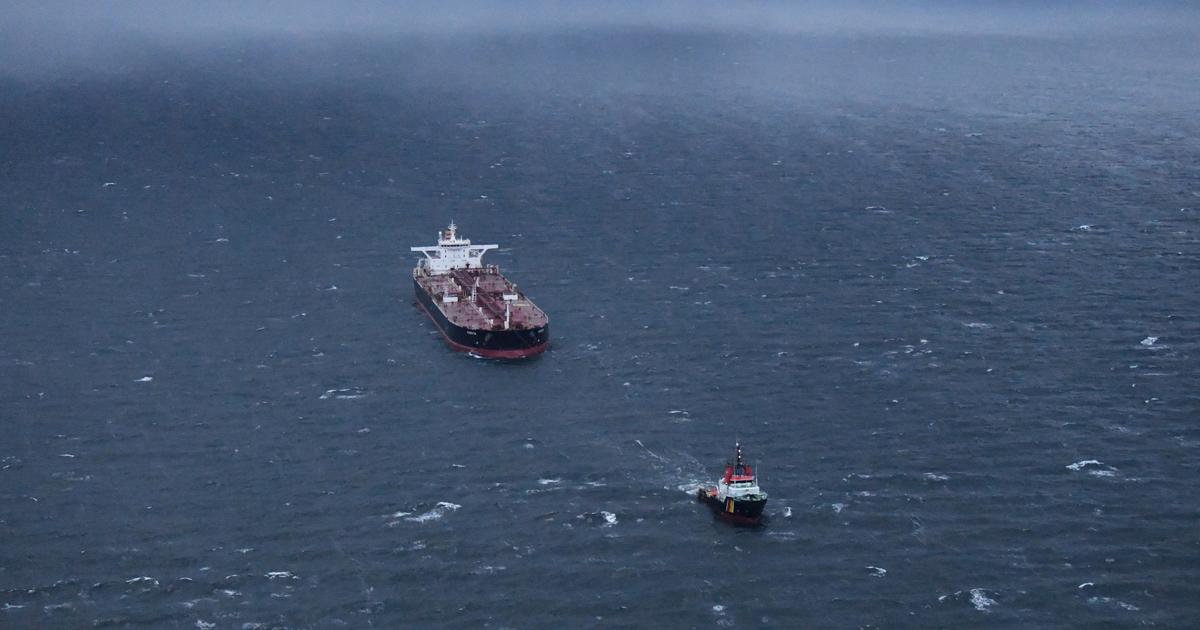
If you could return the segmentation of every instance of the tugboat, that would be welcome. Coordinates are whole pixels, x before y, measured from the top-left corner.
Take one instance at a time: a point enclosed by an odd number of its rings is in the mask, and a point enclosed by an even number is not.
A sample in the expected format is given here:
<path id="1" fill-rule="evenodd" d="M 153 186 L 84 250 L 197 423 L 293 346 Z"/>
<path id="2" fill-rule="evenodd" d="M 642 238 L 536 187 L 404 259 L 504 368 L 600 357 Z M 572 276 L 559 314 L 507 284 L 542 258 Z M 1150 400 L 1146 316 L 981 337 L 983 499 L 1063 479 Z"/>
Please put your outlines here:
<path id="1" fill-rule="evenodd" d="M 437 246 L 411 247 L 411 251 L 423 254 L 412 274 L 417 303 L 426 313 L 453 349 L 484 358 L 517 359 L 534 356 L 546 350 L 549 345 L 549 324 L 547 315 L 499 271 L 497 265 L 483 265 L 481 258 L 487 251 L 499 248 L 496 244 L 472 245 L 471 240 L 459 237 L 455 223 L 451 222 L 447 229 L 440 231 Z"/>
<path id="2" fill-rule="evenodd" d="M 718 482 L 716 487 L 697 489 L 697 499 L 701 502 L 706 503 L 718 514 L 726 519 L 739 524 L 756 525 L 760 523 L 767 500 L 767 494 L 759 488 L 753 468 L 744 462 L 740 443 L 735 443 L 735 460 L 727 464 L 723 478 Z"/>

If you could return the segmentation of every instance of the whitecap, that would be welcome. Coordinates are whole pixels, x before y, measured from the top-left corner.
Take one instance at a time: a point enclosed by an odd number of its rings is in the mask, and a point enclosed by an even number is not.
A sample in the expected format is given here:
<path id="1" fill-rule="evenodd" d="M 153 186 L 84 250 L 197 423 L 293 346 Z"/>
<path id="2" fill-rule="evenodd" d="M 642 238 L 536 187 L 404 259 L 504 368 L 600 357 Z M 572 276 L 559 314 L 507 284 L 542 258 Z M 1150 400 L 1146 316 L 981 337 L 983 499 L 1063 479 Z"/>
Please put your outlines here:
<path id="1" fill-rule="evenodd" d="M 355 387 L 349 388 L 338 388 L 328 390 L 320 396 L 321 400 L 335 399 L 342 400 L 358 399 L 367 395 L 366 390 Z"/>
<path id="2" fill-rule="evenodd" d="M 845 503 L 832 503 L 831 506 L 835 513 L 841 513 L 845 507 Z"/>
<path id="3" fill-rule="evenodd" d="M 1150 347 L 1155 345 L 1159 338 L 1155 336 L 1148 336 L 1139 342 L 1140 344 L 1147 347 Z"/>
<path id="4" fill-rule="evenodd" d="M 931 481 L 946 481 L 949 479 L 948 475 L 929 472 L 923 474 L 924 478 Z"/>
<path id="5" fill-rule="evenodd" d="M 143 376 L 143 377 L 135 380 L 135 382 L 141 382 L 141 383 L 153 381 L 153 377 L 149 376 Z"/>
<path id="6" fill-rule="evenodd" d="M 151 577 L 145 576 L 139 576 L 126 580 L 127 585 L 128 584 L 149 583 L 153 586 L 158 586 L 160 582 L 156 579 Z"/>
<path id="7" fill-rule="evenodd" d="M 298 579 L 295 575 L 288 571 L 275 571 L 273 572 L 268 572 L 265 576 L 266 578 L 274 580 L 277 579 Z"/>
<path id="8" fill-rule="evenodd" d="M 1099 604 L 1114 605 L 1123 609 L 1131 612 L 1140 610 L 1137 606 L 1109 597 L 1094 596 L 1087 599 L 1088 603 L 1094 605 Z"/>
<path id="9" fill-rule="evenodd" d="M 970 600 L 977 611 L 984 612 L 989 612 L 989 608 L 997 603 L 995 600 L 988 597 L 984 589 L 976 588 L 970 590 L 971 598 Z"/>
<path id="10" fill-rule="evenodd" d="M 867 566 L 866 568 L 872 572 L 872 576 L 881 578 L 887 574 L 887 570 L 883 568 L 875 566 Z"/>
<path id="11" fill-rule="evenodd" d="M 538 479 L 538 485 L 547 485 L 561 483 L 561 478 L 544 478 L 542 479 Z"/>
<path id="12" fill-rule="evenodd" d="M 617 516 L 613 513 L 606 511 L 601 511 L 600 514 L 604 518 L 605 522 L 605 526 L 612 526 L 617 524 L 618 522 Z"/>
<path id="13" fill-rule="evenodd" d="M 981 322 L 968 322 L 963 324 L 965 327 L 975 329 L 988 329 L 992 328 L 992 325 L 987 323 Z"/>
<path id="14" fill-rule="evenodd" d="M 195 627 L 203 630 L 207 630 L 216 627 L 217 623 L 208 622 L 201 620 L 196 620 Z"/>
<path id="15" fill-rule="evenodd" d="M 460 509 L 461 505 L 448 502 L 438 502 L 434 508 L 420 515 L 408 517 L 404 520 L 411 522 L 423 523 L 440 519 L 447 513 Z"/>
<path id="16" fill-rule="evenodd" d="M 1116 476 L 1117 472 L 1116 468 L 1103 463 L 1098 460 L 1090 459 L 1092 460 L 1084 460 L 1065 466 L 1072 471 L 1085 471 L 1091 475 L 1101 477 L 1111 477 Z"/>
<path id="17" fill-rule="evenodd" d="M 725 608 L 725 606 L 720 604 L 717 604 L 712 606 L 712 608 L 713 612 L 720 613 L 724 612 Z"/>
<path id="18" fill-rule="evenodd" d="M 1079 585 L 1078 585 L 1077 589 L 1082 589 L 1088 587 L 1090 587 L 1096 585 L 1092 582 L 1086 582 Z"/>

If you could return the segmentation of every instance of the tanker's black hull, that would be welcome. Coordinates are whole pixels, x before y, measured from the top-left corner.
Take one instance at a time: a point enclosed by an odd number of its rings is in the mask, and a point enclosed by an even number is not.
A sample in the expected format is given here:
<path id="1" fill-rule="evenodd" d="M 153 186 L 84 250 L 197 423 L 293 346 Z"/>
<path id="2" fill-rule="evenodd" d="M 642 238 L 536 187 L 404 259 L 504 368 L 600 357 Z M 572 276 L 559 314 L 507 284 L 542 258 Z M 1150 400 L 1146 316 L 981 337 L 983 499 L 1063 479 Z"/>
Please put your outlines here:
<path id="1" fill-rule="evenodd" d="M 715 491 L 700 489 L 697 494 L 698 500 L 710 506 L 711 509 L 723 518 L 740 524 L 755 525 L 760 523 L 768 499 L 750 500 L 735 500 L 730 498 L 722 502 L 715 495 Z"/>
<path id="2" fill-rule="evenodd" d="M 548 324 L 536 329 L 492 330 L 472 330 L 450 322 L 428 293 L 414 279 L 414 288 L 418 305 L 425 311 L 451 347 L 456 350 L 488 358 L 515 359 L 530 357 L 544 352 L 549 347 L 549 328 Z"/>

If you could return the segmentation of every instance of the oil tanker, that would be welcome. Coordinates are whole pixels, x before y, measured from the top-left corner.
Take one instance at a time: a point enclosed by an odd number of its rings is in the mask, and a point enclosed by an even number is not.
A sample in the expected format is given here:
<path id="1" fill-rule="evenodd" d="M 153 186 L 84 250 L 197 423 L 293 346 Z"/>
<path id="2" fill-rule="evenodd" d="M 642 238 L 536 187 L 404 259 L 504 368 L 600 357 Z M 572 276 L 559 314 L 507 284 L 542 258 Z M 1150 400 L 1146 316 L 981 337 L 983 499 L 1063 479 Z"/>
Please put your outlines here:
<path id="1" fill-rule="evenodd" d="M 545 351 L 549 345 L 549 323 L 547 315 L 531 300 L 501 273 L 497 265 L 483 265 L 481 258 L 487 251 L 498 248 L 497 244 L 473 245 L 470 240 L 459 236 L 454 222 L 438 234 L 437 245 L 409 248 L 423 255 L 412 272 L 417 304 L 428 315 L 452 349 L 485 358 L 518 359 L 535 356 Z"/>

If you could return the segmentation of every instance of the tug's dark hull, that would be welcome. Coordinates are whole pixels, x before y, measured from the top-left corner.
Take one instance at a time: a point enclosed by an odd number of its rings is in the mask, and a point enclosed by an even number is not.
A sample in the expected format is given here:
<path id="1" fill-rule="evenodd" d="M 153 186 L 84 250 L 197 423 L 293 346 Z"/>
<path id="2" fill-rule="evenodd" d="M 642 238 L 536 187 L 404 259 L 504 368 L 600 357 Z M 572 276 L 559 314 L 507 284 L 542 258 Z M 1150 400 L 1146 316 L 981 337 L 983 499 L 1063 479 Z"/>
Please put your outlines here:
<path id="1" fill-rule="evenodd" d="M 715 492 L 701 488 L 697 493 L 697 499 L 701 502 L 706 504 L 716 513 L 723 518 L 735 523 L 747 525 L 757 525 L 761 523 L 763 513 L 768 499 L 752 500 L 737 500 L 730 498 L 722 502 L 715 496 Z"/>
<path id="2" fill-rule="evenodd" d="M 491 330 L 474 330 L 459 326 L 451 322 L 420 284 L 414 280 L 414 287 L 417 303 L 422 308 L 442 334 L 447 343 L 455 350 L 487 358 L 510 359 L 519 359 L 535 356 L 545 351 L 549 345 L 549 324 L 533 329 Z"/>

